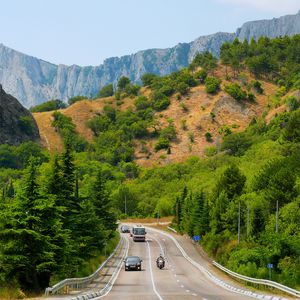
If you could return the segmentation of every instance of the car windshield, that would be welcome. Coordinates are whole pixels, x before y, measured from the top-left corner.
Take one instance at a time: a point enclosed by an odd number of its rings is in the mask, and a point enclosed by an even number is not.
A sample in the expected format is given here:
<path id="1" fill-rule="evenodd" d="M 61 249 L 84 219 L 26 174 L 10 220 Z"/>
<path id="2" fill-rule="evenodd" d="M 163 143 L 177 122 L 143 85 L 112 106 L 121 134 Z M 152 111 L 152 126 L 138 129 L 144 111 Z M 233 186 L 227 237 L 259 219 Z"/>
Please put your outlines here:
<path id="1" fill-rule="evenodd" d="M 133 233 L 137 235 L 144 235 L 145 233 L 145 228 L 134 228 Z"/>
<path id="2" fill-rule="evenodd" d="M 128 226 L 124 225 L 123 228 L 123 230 L 128 230 Z"/>
<path id="3" fill-rule="evenodd" d="M 129 263 L 139 263 L 140 261 L 141 260 L 137 257 L 128 257 L 126 261 Z"/>

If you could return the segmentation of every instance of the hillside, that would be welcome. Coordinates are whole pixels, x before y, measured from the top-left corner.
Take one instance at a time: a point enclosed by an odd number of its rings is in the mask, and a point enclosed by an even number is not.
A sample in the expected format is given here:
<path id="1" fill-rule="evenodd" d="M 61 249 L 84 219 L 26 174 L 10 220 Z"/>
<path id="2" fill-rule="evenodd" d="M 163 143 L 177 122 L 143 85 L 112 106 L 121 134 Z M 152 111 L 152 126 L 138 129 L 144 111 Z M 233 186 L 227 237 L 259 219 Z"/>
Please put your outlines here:
<path id="1" fill-rule="evenodd" d="M 220 32 L 205 36 L 201 36 L 189 43 L 180 43 L 172 48 L 143 50 L 133 54 L 120 57 L 114 57 L 106 59 L 101 65 L 95 66 L 82 66 L 75 65 L 69 66 L 61 64 L 57 65 L 42 60 L 19 52 L 0 44 L 0 82 L 6 91 L 21 101 L 24 106 L 29 107 L 33 106 L 51 99 L 61 99 L 65 101 L 74 96 L 79 95 L 84 95 L 88 97 L 94 97 L 101 88 L 110 83 L 116 84 L 119 78 L 124 75 L 128 77 L 134 82 L 140 82 L 141 76 L 145 73 L 154 73 L 160 75 L 166 75 L 178 70 L 186 66 L 190 63 L 197 52 L 209 51 L 218 56 L 220 52 L 220 48 L 223 43 L 227 41 L 232 41 L 236 38 L 241 40 L 254 38 L 256 39 L 262 36 L 274 37 L 287 35 L 291 36 L 300 32 L 300 13 L 286 16 L 269 20 L 264 20 L 248 22 L 243 25 L 234 33 L 228 33 Z"/>
<path id="2" fill-rule="evenodd" d="M 261 95 L 257 95 L 254 103 L 249 102 L 239 103 L 223 91 L 215 95 L 211 95 L 206 92 L 204 84 L 192 88 L 188 94 L 182 97 L 180 101 L 176 99 L 175 95 L 170 97 L 171 103 L 167 109 L 161 112 L 155 112 L 155 117 L 160 127 L 166 127 L 168 123 L 167 120 L 172 118 L 176 132 L 176 140 L 171 142 L 171 153 L 167 155 L 165 150 L 155 151 L 154 146 L 158 138 L 148 138 L 142 141 L 135 139 L 135 161 L 142 166 L 151 166 L 155 164 L 163 164 L 183 161 L 192 155 L 200 156 L 204 156 L 204 151 L 206 147 L 215 146 L 219 147 L 222 137 L 221 128 L 229 127 L 233 131 L 242 131 L 247 127 L 252 119 L 260 116 L 265 111 L 270 104 L 271 98 L 277 92 L 277 87 L 273 84 L 266 82 L 262 82 L 262 86 L 265 92 Z M 115 97 L 110 97 L 94 100 L 84 100 L 77 102 L 65 109 L 58 110 L 63 114 L 72 118 L 72 122 L 76 125 L 77 132 L 89 142 L 93 142 L 93 134 L 91 130 L 87 125 L 87 122 L 96 116 L 103 113 L 103 107 L 109 105 L 121 111 L 125 111 L 129 108 L 135 109 L 134 102 L 136 97 L 132 98 L 128 97 L 123 99 L 123 103 L 118 106 Z M 51 125 L 53 120 L 52 111 L 48 112 L 42 112 L 33 114 L 39 128 L 43 144 L 51 151 L 61 151 L 63 146 L 62 139 L 58 132 Z M 225 74 L 224 67 L 220 66 L 215 74 L 219 78 L 223 79 L 223 86 L 227 84 L 229 81 L 224 80 Z M 205 132 L 210 132 L 214 138 L 212 142 L 206 141 L 205 136 Z M 149 95 L 151 91 L 149 88 L 142 88 L 140 95 Z M 189 141 L 191 132 L 194 136 L 194 142 Z M 254 79 L 248 73 L 247 80 L 249 82 Z M 146 147 L 148 152 L 142 151 Z M 241 82 L 238 80 L 232 80 L 235 82 Z M 213 119 L 211 115 L 216 115 Z"/>
<path id="3" fill-rule="evenodd" d="M 37 126 L 30 112 L 21 105 L 16 98 L 8 94 L 3 90 L 2 85 L 0 85 L 0 144 L 18 145 L 24 142 L 29 141 L 39 141 L 39 134 Z"/>

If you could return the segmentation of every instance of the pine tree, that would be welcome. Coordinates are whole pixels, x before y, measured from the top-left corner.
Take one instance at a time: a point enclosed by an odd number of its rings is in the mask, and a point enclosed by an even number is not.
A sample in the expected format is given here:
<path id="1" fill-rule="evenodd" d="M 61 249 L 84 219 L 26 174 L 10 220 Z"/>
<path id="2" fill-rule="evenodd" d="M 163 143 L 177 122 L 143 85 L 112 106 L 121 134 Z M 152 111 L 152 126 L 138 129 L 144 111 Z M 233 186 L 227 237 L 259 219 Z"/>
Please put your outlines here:
<path id="1" fill-rule="evenodd" d="M 49 285 L 50 277 L 53 272 L 58 269 L 59 262 L 64 252 L 64 246 L 67 245 L 68 235 L 62 228 L 60 212 L 55 205 L 55 200 L 50 195 L 42 195 L 37 184 L 37 168 L 34 159 L 31 159 L 25 173 L 21 188 L 17 193 L 16 197 L 12 204 L 3 211 L 1 211 L 1 223 L 3 223 L 3 229 L 0 233 L 0 251 L 2 258 L 2 266 L 8 280 L 12 280 L 13 278 L 17 279 L 22 288 L 26 290 L 40 291 Z"/>
<path id="2" fill-rule="evenodd" d="M 117 226 L 116 225 L 116 217 L 114 213 L 112 211 L 112 204 L 108 194 L 105 187 L 105 182 L 104 182 L 101 170 L 99 170 L 96 176 L 96 179 L 94 184 L 91 190 L 91 194 L 90 197 L 92 202 L 94 206 L 96 216 L 97 216 L 100 221 L 109 232 L 109 237 L 111 237 Z"/>

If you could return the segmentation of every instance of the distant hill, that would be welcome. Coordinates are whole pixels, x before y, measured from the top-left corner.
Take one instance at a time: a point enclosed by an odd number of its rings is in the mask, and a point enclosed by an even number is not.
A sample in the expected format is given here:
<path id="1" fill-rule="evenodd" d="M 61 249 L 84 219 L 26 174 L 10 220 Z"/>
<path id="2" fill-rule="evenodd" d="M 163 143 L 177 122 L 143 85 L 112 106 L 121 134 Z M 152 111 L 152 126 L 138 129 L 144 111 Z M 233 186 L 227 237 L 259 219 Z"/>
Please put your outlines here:
<path id="1" fill-rule="evenodd" d="M 39 140 L 39 131 L 35 121 L 32 116 L 31 113 L 20 104 L 17 99 L 8 94 L 7 95 L 0 84 L 0 144 L 18 145 L 19 144 L 26 141 L 35 141 Z"/>
<path id="2" fill-rule="evenodd" d="M 189 43 L 180 43 L 174 47 L 165 49 L 151 49 L 140 51 L 134 54 L 120 57 L 114 57 L 106 59 L 103 64 L 96 66 L 88 66 L 82 67 L 75 65 L 70 66 L 64 65 L 56 65 L 16 51 L 0 44 L 0 82 L 7 91 L 14 96 L 19 99 L 24 106 L 29 107 L 46 101 L 50 99 L 61 99 L 66 101 L 69 98 L 77 95 L 94 96 L 98 92 L 100 88 L 109 83 L 115 83 L 123 75 L 127 76 L 133 81 L 138 82 L 143 74 L 149 72 L 161 75 L 166 75 L 183 67 L 187 66 L 197 52 L 208 50 L 218 56 L 220 47 L 225 41 L 232 41 L 234 38 L 245 39 L 257 38 L 261 36 L 275 37 L 285 35 L 293 35 L 300 32 L 300 12 L 295 15 L 290 15 L 270 20 L 255 21 L 246 23 L 234 33 L 225 33 L 221 32 L 214 34 L 200 37 Z"/>
<path id="3" fill-rule="evenodd" d="M 269 111 L 270 98 L 276 94 L 277 89 L 276 85 L 265 81 L 261 81 L 264 93 L 256 96 L 256 102 L 239 102 L 235 100 L 222 90 L 215 95 L 208 94 L 205 90 L 205 85 L 199 85 L 192 88 L 188 94 L 182 97 L 180 101 L 174 95 L 169 98 L 171 102 L 168 108 L 160 112 L 156 112 L 155 116 L 158 126 L 163 128 L 167 126 L 167 120 L 173 119 L 177 137 L 171 144 L 171 153 L 167 155 L 165 150 L 155 151 L 155 145 L 158 141 L 158 137 L 150 138 L 143 140 L 136 139 L 134 143 L 134 160 L 140 165 L 147 167 L 158 164 L 162 165 L 174 162 L 179 162 L 183 161 L 192 155 L 199 156 L 204 156 L 205 149 L 214 146 L 219 147 L 222 140 L 223 130 L 227 128 L 234 132 L 243 130 L 248 126 L 252 119 L 259 117 L 265 111 Z M 114 96 L 93 100 L 82 100 L 64 109 L 58 111 L 71 118 L 76 127 L 76 131 L 89 142 L 92 142 L 94 137 L 93 133 L 86 123 L 94 117 L 103 114 L 103 110 L 104 106 L 109 105 L 121 111 L 125 111 L 129 108 L 135 109 L 135 102 L 136 98 L 128 97 L 122 100 L 122 104 L 119 106 Z M 33 113 L 39 128 L 44 146 L 52 152 L 62 151 L 63 147 L 63 141 L 58 131 L 52 126 L 53 118 L 53 111 Z M 219 66 L 214 75 L 223 80 L 223 86 L 232 81 L 242 83 L 238 80 L 225 80 L 225 70 L 224 66 Z M 149 96 L 151 89 L 143 87 L 140 92 L 141 95 Z M 207 141 L 205 137 L 205 132 L 210 132 L 214 138 L 212 142 Z M 247 73 L 245 80 L 250 83 L 253 78 L 251 75 Z M 193 142 L 190 141 L 190 134 L 193 133 Z M 269 117 L 270 119 L 272 110 L 271 108 Z"/>

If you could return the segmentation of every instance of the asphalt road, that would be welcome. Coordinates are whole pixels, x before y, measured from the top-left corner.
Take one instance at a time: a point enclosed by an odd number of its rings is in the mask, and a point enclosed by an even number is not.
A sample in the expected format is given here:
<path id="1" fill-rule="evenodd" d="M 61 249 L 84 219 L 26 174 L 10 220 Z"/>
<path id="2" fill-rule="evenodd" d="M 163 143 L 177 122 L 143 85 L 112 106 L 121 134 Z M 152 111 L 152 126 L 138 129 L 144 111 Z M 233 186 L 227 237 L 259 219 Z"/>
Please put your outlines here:
<path id="1" fill-rule="evenodd" d="M 196 246 L 191 243 L 191 240 L 179 235 L 173 235 L 186 254 L 190 259 L 198 264 L 198 268 L 185 258 L 180 250 L 169 235 L 166 236 L 163 232 L 147 228 L 147 238 L 146 242 L 134 242 L 129 236 L 129 234 L 122 234 L 125 238 L 125 242 L 120 252 L 108 267 L 105 273 L 112 274 L 117 274 L 105 295 L 93 299 L 122 300 L 183 300 L 190 299 L 213 300 L 225 300 L 250 299 L 250 297 L 242 293 L 236 293 L 218 285 L 204 272 L 199 269 L 199 265 L 207 270 L 219 279 L 233 287 L 245 289 L 231 279 L 213 267 L 212 266 L 208 257 Z M 71 299 L 78 296 L 87 295 L 100 290 L 105 286 L 110 277 L 104 276 L 100 276 L 95 282 L 85 289 L 81 291 L 71 291 L 69 295 L 52 296 L 43 299 Z M 117 267 L 127 253 L 128 257 L 132 255 L 139 256 L 142 260 L 142 271 L 125 271 L 123 262 L 120 271 Z M 162 253 L 166 259 L 166 265 L 162 271 L 156 267 L 156 258 Z M 275 300 L 283 299 L 283 298 L 270 296 L 266 299 Z M 89 299 L 86 297 L 81 297 L 81 299 Z M 293 299 L 286 296 L 285 299 Z"/>
<path id="2" fill-rule="evenodd" d="M 143 260 L 142 271 L 124 271 L 124 265 L 112 289 L 105 299 L 111 299 L 150 300 L 154 299 L 167 300 L 188 299 L 215 300 L 226 299 L 230 300 L 239 299 L 251 299 L 247 296 L 237 294 L 226 290 L 220 287 L 207 278 L 204 274 L 184 258 L 182 254 L 171 239 L 159 233 L 148 230 L 147 238 L 147 242 L 134 242 L 130 238 L 129 255 L 139 255 Z M 163 251 L 167 259 L 166 267 L 161 271 L 156 267 L 155 260 Z M 189 255 L 198 255 L 191 249 L 185 249 Z M 199 254 L 198 260 L 201 258 Z"/>

